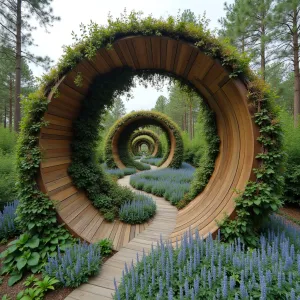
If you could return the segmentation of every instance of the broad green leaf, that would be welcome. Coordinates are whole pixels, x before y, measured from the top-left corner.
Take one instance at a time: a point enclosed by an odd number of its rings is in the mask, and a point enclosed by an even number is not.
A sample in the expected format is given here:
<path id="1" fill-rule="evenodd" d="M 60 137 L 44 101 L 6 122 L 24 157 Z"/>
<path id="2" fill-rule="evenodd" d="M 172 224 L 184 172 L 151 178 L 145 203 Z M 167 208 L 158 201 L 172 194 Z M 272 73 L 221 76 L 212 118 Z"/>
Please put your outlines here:
<path id="1" fill-rule="evenodd" d="M 55 239 L 52 239 L 50 243 L 52 244 L 56 244 L 54 245 L 58 244 L 58 238 L 53 238 Z M 51 251 L 53 251 L 52 249 Z"/>
<path id="2" fill-rule="evenodd" d="M 28 260 L 28 262 L 27 262 L 29 266 L 34 266 L 38 265 L 39 259 L 40 257 L 39 253 L 35 252 L 33 252 Z"/>
<path id="3" fill-rule="evenodd" d="M 27 259 L 23 257 L 22 257 L 18 259 L 17 262 L 17 266 L 18 270 L 19 270 L 23 269 L 27 262 Z"/>
<path id="4" fill-rule="evenodd" d="M 32 237 L 26 244 L 26 246 L 27 246 L 33 249 L 38 247 L 39 245 L 40 240 L 38 240 L 40 239 L 36 236 Z"/>
<path id="5" fill-rule="evenodd" d="M 256 215 L 257 213 L 257 215 L 260 214 L 260 209 L 256 207 L 253 208 L 253 209 Z"/>
<path id="6" fill-rule="evenodd" d="M 30 268 L 31 272 L 35 274 L 36 273 L 40 270 L 40 266 L 38 265 L 34 266 L 33 266 Z"/>
<path id="7" fill-rule="evenodd" d="M 8 286 L 12 286 L 22 278 L 22 273 L 17 273 L 13 275 L 9 278 L 8 282 Z"/>
<path id="8" fill-rule="evenodd" d="M 29 223 L 28 225 L 28 229 L 31 230 L 35 225 L 35 223 Z"/>

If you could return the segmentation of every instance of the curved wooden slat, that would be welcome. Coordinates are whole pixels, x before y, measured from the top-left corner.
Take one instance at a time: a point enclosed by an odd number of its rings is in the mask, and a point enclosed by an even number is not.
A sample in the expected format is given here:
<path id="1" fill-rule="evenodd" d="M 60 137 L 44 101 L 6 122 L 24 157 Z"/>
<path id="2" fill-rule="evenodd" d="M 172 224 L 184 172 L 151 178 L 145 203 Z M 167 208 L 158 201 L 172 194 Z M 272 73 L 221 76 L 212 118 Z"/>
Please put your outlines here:
<path id="1" fill-rule="evenodd" d="M 107 223 L 83 193 L 75 187 L 67 173 L 71 160 L 72 124 L 79 114 L 82 101 L 87 93 L 90 85 L 98 74 L 104 74 L 116 68 L 129 67 L 136 69 L 145 69 L 170 72 L 187 80 L 196 88 L 216 115 L 219 136 L 221 140 L 220 153 L 216 161 L 215 169 L 204 191 L 199 195 L 186 207 L 178 212 L 175 228 L 171 236 L 174 241 L 182 235 L 188 228 L 198 228 L 203 236 L 218 229 L 216 221 L 222 219 L 224 215 L 234 215 L 236 190 L 243 190 L 247 182 L 254 177 L 252 170 L 257 164 L 255 157 L 260 150 L 260 146 L 256 141 L 258 130 L 252 119 L 252 112 L 248 109 L 247 96 L 247 90 L 241 81 L 228 78 L 228 73 L 219 62 L 212 59 L 188 43 L 161 36 L 149 37 L 138 36 L 124 38 L 116 41 L 111 49 L 100 49 L 94 59 L 82 61 L 57 84 L 58 94 L 50 93 L 49 97 L 50 103 L 44 119 L 49 123 L 41 131 L 39 144 L 43 152 L 43 158 L 40 168 L 40 177 L 38 181 L 42 189 L 49 193 L 51 200 L 56 202 L 59 219 L 64 222 L 72 233 L 89 242 L 94 242 L 105 237 L 111 238 L 115 249 L 118 249 L 138 235 L 142 234 L 147 224 L 130 226 L 118 221 Z M 147 231 L 149 239 L 156 237 L 157 233 L 155 228 Z M 82 77 L 82 85 L 78 86 L 73 81 L 79 73 Z M 131 247 L 136 247 L 133 242 Z"/>

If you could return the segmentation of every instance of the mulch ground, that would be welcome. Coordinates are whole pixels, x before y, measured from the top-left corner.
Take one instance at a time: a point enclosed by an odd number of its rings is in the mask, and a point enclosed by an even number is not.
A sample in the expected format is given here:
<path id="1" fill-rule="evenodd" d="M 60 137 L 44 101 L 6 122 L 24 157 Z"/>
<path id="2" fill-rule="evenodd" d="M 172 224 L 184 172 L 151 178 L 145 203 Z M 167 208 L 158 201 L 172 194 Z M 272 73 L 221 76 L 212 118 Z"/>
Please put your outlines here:
<path id="1" fill-rule="evenodd" d="M 300 221 L 300 207 L 298 206 L 286 206 L 288 207 L 284 207 L 279 210 L 284 214 L 285 214 L 291 217 L 296 220 Z"/>

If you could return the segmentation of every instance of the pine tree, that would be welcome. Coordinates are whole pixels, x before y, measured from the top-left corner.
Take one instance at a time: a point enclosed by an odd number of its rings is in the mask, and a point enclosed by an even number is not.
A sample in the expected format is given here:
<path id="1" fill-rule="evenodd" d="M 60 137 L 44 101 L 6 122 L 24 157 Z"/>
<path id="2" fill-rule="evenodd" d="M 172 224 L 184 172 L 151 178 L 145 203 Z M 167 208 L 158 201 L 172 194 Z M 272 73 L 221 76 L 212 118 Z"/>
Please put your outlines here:
<path id="1" fill-rule="evenodd" d="M 247 49 L 254 59 L 258 59 L 260 67 L 261 77 L 265 80 L 265 71 L 267 63 L 273 59 L 274 55 L 273 51 L 271 49 L 271 43 L 274 33 L 272 23 L 272 16 L 275 0 L 235 0 L 234 5 L 227 5 L 225 2 L 225 9 L 227 12 L 226 17 L 220 20 L 220 21 L 223 26 L 223 30 L 220 34 L 229 34 L 234 43 L 238 45 L 243 53 L 247 45 Z"/>
<path id="2" fill-rule="evenodd" d="M 294 126 L 297 127 L 299 121 L 300 107 L 300 82 L 299 59 L 299 45 L 300 23 L 300 0 L 277 0 L 277 2 L 274 11 L 273 19 L 273 23 L 275 27 L 276 38 L 278 42 L 276 46 L 278 57 L 281 61 L 287 61 L 292 67 L 294 74 Z"/>
<path id="3" fill-rule="evenodd" d="M 13 50 L 13 55 L 10 56 L 10 59 L 15 61 L 15 114 L 14 127 L 17 132 L 19 129 L 19 124 L 21 117 L 20 105 L 21 85 L 21 78 L 22 58 L 27 60 L 47 67 L 51 59 L 48 57 L 43 57 L 37 56 L 28 51 L 28 46 L 33 45 L 34 40 L 32 36 L 32 31 L 36 28 L 30 24 L 30 20 L 34 18 L 38 21 L 40 25 L 47 29 L 54 21 L 60 19 L 54 16 L 51 6 L 52 0 L 0 0 L 0 13 L 1 17 L 0 22 L 0 37 L 2 45 Z"/>

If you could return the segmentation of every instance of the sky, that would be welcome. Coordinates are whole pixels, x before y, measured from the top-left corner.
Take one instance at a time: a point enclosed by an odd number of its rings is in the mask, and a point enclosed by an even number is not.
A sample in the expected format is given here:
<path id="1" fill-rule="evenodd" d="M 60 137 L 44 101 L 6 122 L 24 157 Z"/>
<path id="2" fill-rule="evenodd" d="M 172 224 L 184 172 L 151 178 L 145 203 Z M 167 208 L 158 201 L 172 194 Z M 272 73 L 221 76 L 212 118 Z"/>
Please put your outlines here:
<path id="1" fill-rule="evenodd" d="M 155 17 L 174 15 L 176 16 L 179 10 L 189 9 L 197 15 L 202 15 L 206 12 L 207 19 L 210 19 L 210 29 L 219 28 L 218 19 L 224 16 L 224 0 L 129 0 L 125 1 L 117 0 L 53 0 L 52 4 L 54 15 L 61 17 L 61 21 L 53 23 L 53 27 L 48 28 L 48 34 L 44 28 L 39 28 L 32 33 L 35 40 L 35 44 L 39 46 L 32 49 L 35 54 L 43 56 L 48 56 L 53 60 L 55 64 L 63 53 L 63 46 L 72 44 L 72 31 L 79 34 L 79 24 L 88 24 L 92 21 L 102 25 L 107 24 L 107 17 L 109 13 L 114 17 L 119 17 L 126 7 L 127 12 L 132 10 L 143 11 L 145 15 L 151 14 Z M 137 86 L 133 91 L 133 98 L 128 101 L 124 101 L 128 113 L 133 110 L 150 109 L 154 107 L 156 100 L 160 95 L 168 96 L 167 86 L 158 92 L 155 88 L 149 87 L 146 89 L 142 86 Z M 36 67 L 32 65 L 32 69 L 35 76 L 41 76 L 45 71 L 41 68 Z M 234 0 L 227 0 L 231 4 Z"/>

